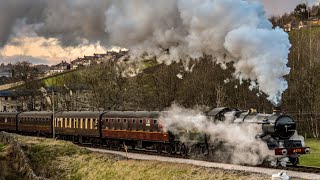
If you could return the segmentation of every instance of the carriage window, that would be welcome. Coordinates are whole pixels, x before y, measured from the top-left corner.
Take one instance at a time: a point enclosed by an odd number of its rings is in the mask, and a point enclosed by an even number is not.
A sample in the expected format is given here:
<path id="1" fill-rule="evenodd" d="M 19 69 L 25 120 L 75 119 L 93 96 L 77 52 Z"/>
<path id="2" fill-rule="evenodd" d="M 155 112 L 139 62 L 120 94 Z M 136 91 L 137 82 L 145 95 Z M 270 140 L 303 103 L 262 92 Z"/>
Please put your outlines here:
<path id="1" fill-rule="evenodd" d="M 114 129 L 114 119 L 111 119 L 110 128 L 110 129 Z"/>
<path id="2" fill-rule="evenodd" d="M 74 118 L 74 128 L 79 128 L 78 122 L 78 118 Z"/>
<path id="3" fill-rule="evenodd" d="M 154 131 L 158 131 L 158 124 L 157 120 L 154 120 L 153 132 Z"/>
<path id="4" fill-rule="evenodd" d="M 62 118 L 58 118 L 60 126 L 61 127 L 63 127 L 63 119 Z"/>
<path id="5" fill-rule="evenodd" d="M 66 127 L 66 123 L 65 118 L 61 118 L 62 124 L 61 128 L 62 127 Z"/>
<path id="6" fill-rule="evenodd" d="M 104 125 L 103 128 L 108 129 L 109 128 L 108 125 L 109 127 L 108 121 L 109 123 L 109 119 L 105 119 Z"/>
<path id="7" fill-rule="evenodd" d="M 72 124 L 71 118 L 67 118 L 68 120 L 68 124 L 67 122 L 68 128 L 71 128 Z"/>
<path id="8" fill-rule="evenodd" d="M 67 120 L 67 128 L 70 128 L 70 124 L 71 120 L 70 118 L 66 118 Z"/>
<path id="9" fill-rule="evenodd" d="M 146 128 L 145 126 L 146 131 L 150 131 L 150 119 L 146 119 Z"/>
<path id="10" fill-rule="evenodd" d="M 71 118 L 71 124 L 70 128 L 74 128 L 74 122 L 75 124 L 74 118 Z"/>
<path id="11" fill-rule="evenodd" d="M 117 120 L 116 129 L 120 130 L 121 128 L 121 126 L 120 121 L 122 120 L 118 119 Z"/>
<path id="12" fill-rule="evenodd" d="M 128 125 L 127 124 L 127 119 L 123 119 L 123 129 L 126 130 Z"/>
<path id="13" fill-rule="evenodd" d="M 81 129 L 82 127 L 82 119 L 81 118 L 77 118 L 78 128 Z"/>
<path id="14" fill-rule="evenodd" d="M 95 124 L 94 129 L 98 129 L 98 119 L 95 119 Z"/>
<path id="15" fill-rule="evenodd" d="M 143 120 L 141 119 L 140 118 L 137 130 L 143 130 Z"/>
<path id="16" fill-rule="evenodd" d="M 62 118 L 63 126 L 65 129 L 66 127 L 66 118 Z"/>
<path id="17" fill-rule="evenodd" d="M 132 123 L 131 130 L 135 130 L 134 131 L 136 130 L 136 120 L 134 119 L 133 118 Z"/>
<path id="18" fill-rule="evenodd" d="M 94 129 L 95 121 L 96 120 L 91 118 L 90 121 L 90 129 Z"/>

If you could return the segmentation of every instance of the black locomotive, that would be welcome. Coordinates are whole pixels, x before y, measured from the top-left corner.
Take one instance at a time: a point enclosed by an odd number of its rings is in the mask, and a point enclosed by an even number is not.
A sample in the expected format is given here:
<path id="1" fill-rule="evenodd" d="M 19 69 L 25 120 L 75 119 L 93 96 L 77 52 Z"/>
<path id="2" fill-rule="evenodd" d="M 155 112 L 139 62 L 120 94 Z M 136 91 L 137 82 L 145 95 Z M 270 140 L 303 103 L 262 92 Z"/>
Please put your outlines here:
<path id="1" fill-rule="evenodd" d="M 214 117 L 214 119 L 222 121 L 226 121 L 226 114 L 232 112 L 234 117 L 228 119 L 228 121 L 232 121 L 232 123 L 252 123 L 261 125 L 261 134 L 257 134 L 257 138 L 258 138 L 266 142 L 269 149 L 274 151 L 275 155 L 281 158 L 285 157 L 289 157 L 289 162 L 296 166 L 299 162 L 299 156 L 302 154 L 306 154 L 310 153 L 310 147 L 304 147 L 302 140 L 294 139 L 293 136 L 297 133 L 296 128 L 296 123 L 293 118 L 287 115 L 281 113 L 281 108 L 274 108 L 273 114 L 263 114 L 257 113 L 254 109 L 247 111 L 241 111 L 237 109 L 231 108 L 216 108 L 209 112 L 208 115 Z"/>
<path id="2" fill-rule="evenodd" d="M 0 130 L 11 132 L 16 132 L 21 134 L 51 137 L 54 135 L 58 138 L 72 141 L 75 143 L 89 144 L 118 149 L 125 145 L 135 148 L 154 150 L 160 153 L 174 153 L 183 156 L 196 155 L 202 155 L 208 157 L 218 146 L 223 146 L 222 142 L 211 144 L 210 136 L 206 134 L 194 132 L 184 132 L 183 137 L 188 133 L 189 140 L 181 140 L 181 134 L 170 132 L 164 132 L 165 124 L 161 124 L 161 116 L 167 112 L 155 111 L 109 111 L 105 112 L 89 111 L 74 111 L 60 112 L 53 114 L 51 112 L 41 111 L 39 112 L 0 112 Z M 296 132 L 296 124 L 293 118 L 276 111 L 272 114 L 260 114 L 253 111 L 242 111 L 232 108 L 216 108 L 206 113 L 208 121 L 229 121 L 226 123 L 252 123 L 261 125 L 261 134 L 257 134 L 256 138 L 262 139 L 267 145 L 270 150 L 274 151 L 274 154 L 280 158 L 284 157 L 288 157 L 291 163 L 295 165 L 299 163 L 299 156 L 310 152 L 309 147 L 304 147 L 302 141 L 290 139 Z M 231 117 L 226 118 L 226 115 L 232 113 Z"/>

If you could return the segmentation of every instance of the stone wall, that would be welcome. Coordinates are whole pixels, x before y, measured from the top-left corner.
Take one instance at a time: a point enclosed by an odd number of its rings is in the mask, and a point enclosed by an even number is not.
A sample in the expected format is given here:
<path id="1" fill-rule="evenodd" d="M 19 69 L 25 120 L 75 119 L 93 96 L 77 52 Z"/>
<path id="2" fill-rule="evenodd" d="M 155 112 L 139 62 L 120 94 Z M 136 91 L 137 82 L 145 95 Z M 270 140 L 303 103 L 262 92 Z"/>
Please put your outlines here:
<path id="1" fill-rule="evenodd" d="M 17 164 L 17 171 L 25 175 L 25 179 L 32 180 L 47 180 L 46 178 L 40 177 L 35 174 L 31 166 L 28 158 L 24 152 L 21 146 L 21 145 L 13 135 L 9 133 L 5 132 L 1 131 L 3 132 L 0 132 L 0 142 L 6 144 L 10 145 L 10 158 L 14 164 Z"/>

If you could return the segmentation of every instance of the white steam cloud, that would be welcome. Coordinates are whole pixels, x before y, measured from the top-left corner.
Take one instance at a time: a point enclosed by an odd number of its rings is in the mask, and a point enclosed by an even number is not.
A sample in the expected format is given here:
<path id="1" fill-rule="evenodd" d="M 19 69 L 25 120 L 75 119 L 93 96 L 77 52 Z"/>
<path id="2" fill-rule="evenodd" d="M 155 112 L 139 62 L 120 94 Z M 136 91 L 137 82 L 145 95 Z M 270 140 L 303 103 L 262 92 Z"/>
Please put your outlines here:
<path id="1" fill-rule="evenodd" d="M 106 11 L 106 31 L 110 36 L 110 40 L 113 44 L 130 49 L 132 57 L 138 57 L 146 52 L 157 57 L 158 61 L 168 64 L 181 61 L 188 63 L 190 59 L 197 59 L 203 57 L 204 54 L 211 55 L 216 63 L 223 64 L 233 62 L 235 70 L 234 76 L 240 80 L 251 80 L 252 88 L 256 88 L 268 95 L 268 99 L 275 104 L 280 103 L 282 93 L 288 88 L 287 81 L 282 77 L 290 73 L 290 69 L 287 65 L 290 45 L 287 34 L 281 29 L 273 29 L 265 14 L 263 7 L 260 2 L 255 1 L 233 0 L 205 0 L 201 1 L 193 0 L 177 0 L 149 1 L 145 0 L 129 1 L 124 0 L 114 4 Z"/>
<path id="2" fill-rule="evenodd" d="M 269 150 L 265 142 L 255 138 L 257 134 L 261 133 L 261 125 L 255 124 L 240 124 L 236 123 L 216 122 L 209 121 L 205 115 L 201 112 L 196 110 L 185 109 L 180 107 L 174 104 L 160 119 L 164 126 L 166 131 L 170 131 L 178 134 L 181 130 L 186 131 L 192 132 L 205 133 L 210 136 L 210 141 L 207 143 L 215 144 L 213 143 L 223 142 L 228 148 L 222 151 L 217 150 L 215 156 L 219 157 L 223 160 L 229 159 L 230 162 L 236 164 L 247 164 L 256 165 L 262 163 L 263 160 L 266 160 L 273 157 L 274 152 Z M 220 145 L 213 148 L 221 148 L 221 143 Z M 185 141 L 190 140 L 186 137 Z"/>
<path id="3" fill-rule="evenodd" d="M 24 55 L 29 56 L 44 51 L 43 46 L 50 50 L 45 54 L 35 56 L 57 59 L 67 56 L 75 57 L 80 55 L 86 48 L 91 50 L 85 51 L 91 54 L 105 47 L 117 46 L 129 49 L 131 58 L 136 59 L 146 53 L 150 56 L 155 56 L 159 62 L 169 64 L 182 61 L 185 65 L 194 59 L 198 59 L 206 55 L 210 55 L 214 61 L 224 67 L 229 63 L 233 63 L 235 69 L 234 78 L 251 81 L 251 88 L 256 88 L 266 94 L 272 103 L 277 104 L 281 101 L 281 95 L 287 88 L 287 81 L 282 77 L 290 73 L 290 68 L 286 66 L 290 45 L 287 34 L 280 29 L 272 29 L 272 25 L 267 19 L 261 2 L 256 0 L 164 0 L 160 1 L 152 0 L 109 0 L 103 1 L 65 0 L 60 1 L 38 0 L 2 0 L 0 4 L 0 44 L 2 56 Z M 29 33 L 20 28 L 22 23 L 30 29 Z M 33 46 L 32 51 L 27 45 Z"/>

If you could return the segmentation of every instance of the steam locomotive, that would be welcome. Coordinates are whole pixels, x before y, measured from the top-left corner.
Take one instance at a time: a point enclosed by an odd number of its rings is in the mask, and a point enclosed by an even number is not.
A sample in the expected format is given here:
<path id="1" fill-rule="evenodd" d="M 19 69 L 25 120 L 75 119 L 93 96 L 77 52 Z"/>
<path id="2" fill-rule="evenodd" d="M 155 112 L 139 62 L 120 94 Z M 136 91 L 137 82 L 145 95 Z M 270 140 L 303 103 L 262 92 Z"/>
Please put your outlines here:
<path id="1" fill-rule="evenodd" d="M 209 135 L 195 132 L 183 132 L 183 136 L 188 135 L 188 140 L 181 140 L 181 134 L 164 131 L 165 128 L 161 121 L 162 114 L 166 111 L 108 111 L 104 112 L 94 111 L 70 111 L 53 113 L 48 111 L 35 111 L 31 112 L 0 112 L 0 130 L 28 135 L 33 135 L 47 137 L 55 136 L 60 139 L 71 141 L 75 143 L 96 145 L 120 150 L 124 146 L 134 148 L 153 150 L 159 153 L 170 153 L 179 154 L 182 156 L 194 156 L 202 155 L 208 157 L 217 147 L 222 146 L 221 142 L 212 144 Z M 242 111 L 231 108 L 216 108 L 206 113 L 209 121 L 228 121 L 228 123 L 252 123 L 261 125 L 261 133 L 256 137 L 265 141 L 269 149 L 273 151 L 276 156 L 280 158 L 287 157 L 293 165 L 299 164 L 299 155 L 310 153 L 310 147 L 304 147 L 302 140 L 294 140 L 290 139 L 296 131 L 296 124 L 293 118 L 275 111 L 273 114 L 261 114 L 251 111 Z M 232 111 L 232 118 L 226 118 L 226 115 Z"/>

